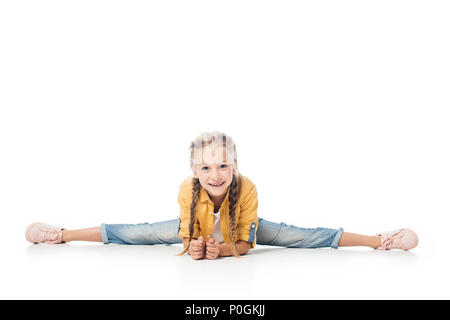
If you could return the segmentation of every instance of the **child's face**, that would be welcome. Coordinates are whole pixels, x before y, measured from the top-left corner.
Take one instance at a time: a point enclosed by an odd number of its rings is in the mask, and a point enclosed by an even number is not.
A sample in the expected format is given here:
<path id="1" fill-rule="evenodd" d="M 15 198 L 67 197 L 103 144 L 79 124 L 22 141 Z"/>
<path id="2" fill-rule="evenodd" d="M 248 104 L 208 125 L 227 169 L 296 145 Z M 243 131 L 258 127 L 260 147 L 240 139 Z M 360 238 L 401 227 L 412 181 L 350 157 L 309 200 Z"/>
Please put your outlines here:
<path id="1" fill-rule="evenodd" d="M 203 148 L 202 152 L 194 156 L 194 167 L 192 167 L 194 177 L 199 179 L 201 185 L 208 193 L 211 197 L 217 199 L 225 195 L 232 181 L 233 175 L 237 173 L 237 163 L 226 159 L 226 149 L 220 146 L 209 145 Z"/>

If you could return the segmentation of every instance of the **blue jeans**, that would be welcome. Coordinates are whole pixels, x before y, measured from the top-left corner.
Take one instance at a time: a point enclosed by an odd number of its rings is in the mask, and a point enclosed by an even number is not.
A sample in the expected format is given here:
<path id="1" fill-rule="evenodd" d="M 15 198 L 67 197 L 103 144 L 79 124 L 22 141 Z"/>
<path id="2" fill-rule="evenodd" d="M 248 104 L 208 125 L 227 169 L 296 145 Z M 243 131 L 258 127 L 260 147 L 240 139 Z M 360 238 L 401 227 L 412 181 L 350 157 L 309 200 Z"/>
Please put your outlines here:
<path id="1" fill-rule="evenodd" d="M 259 223 L 256 235 L 256 243 L 262 245 L 280 246 L 294 248 L 316 248 L 325 247 L 338 248 L 338 243 L 343 233 L 343 229 L 314 228 L 302 228 L 292 225 L 288 225 L 283 222 L 279 223 L 272 222 L 259 218 Z M 101 224 L 100 228 L 102 240 L 104 244 L 110 243 L 140 245 L 171 244 L 182 243 L 182 239 L 178 237 L 178 233 L 180 224 L 180 218 L 171 220 L 153 223 L 125 224 Z"/>

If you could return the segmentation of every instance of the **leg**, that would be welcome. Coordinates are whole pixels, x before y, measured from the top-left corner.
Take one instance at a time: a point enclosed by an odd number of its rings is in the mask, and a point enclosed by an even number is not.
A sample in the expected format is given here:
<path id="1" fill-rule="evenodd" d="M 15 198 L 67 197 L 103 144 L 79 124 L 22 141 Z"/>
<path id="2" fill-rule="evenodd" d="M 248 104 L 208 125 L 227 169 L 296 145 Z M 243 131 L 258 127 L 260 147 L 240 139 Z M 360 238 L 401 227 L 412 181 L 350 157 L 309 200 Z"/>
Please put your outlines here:
<path id="1" fill-rule="evenodd" d="M 109 243 L 143 245 L 166 244 L 171 244 L 182 243 L 182 239 L 178 237 L 178 234 L 180 226 L 180 218 L 176 219 L 148 224 L 150 223 L 130 224 L 101 224 L 100 229 L 101 240 L 105 244 Z"/>
<path id="2" fill-rule="evenodd" d="M 292 225 L 288 225 L 283 222 L 279 223 L 271 222 L 260 218 L 257 234 L 257 244 L 291 247 L 304 248 L 334 247 L 333 248 L 348 246 L 366 246 L 376 248 L 381 245 L 381 238 L 379 235 L 373 236 L 368 236 L 347 232 L 343 232 L 343 229 L 311 228 L 300 228 Z"/>
<path id="3" fill-rule="evenodd" d="M 367 236 L 353 233 L 345 232 L 344 232 L 338 244 L 340 247 L 347 246 L 366 246 L 370 247 L 375 248 L 379 247 L 381 244 L 381 237 L 377 235 L 378 236 Z"/>
<path id="4" fill-rule="evenodd" d="M 78 241 L 91 241 L 107 243 L 128 244 L 141 244 L 145 245 L 162 244 L 169 244 L 180 243 L 183 241 L 178 237 L 179 225 L 179 219 L 170 220 L 151 224 L 147 223 L 135 224 L 102 224 L 98 227 L 74 230 L 63 230 L 63 242 Z"/>
<path id="5" fill-rule="evenodd" d="M 283 222 L 279 223 L 271 222 L 260 218 L 256 235 L 257 237 L 257 244 L 266 245 L 280 246 L 294 248 L 313 248 L 328 247 L 337 248 L 339 240 L 340 240 L 343 233 L 343 229 L 311 228 L 302 228 L 292 225 L 288 225 Z"/>
<path id="6" fill-rule="evenodd" d="M 62 232 L 62 238 L 63 242 L 78 241 L 85 241 L 102 242 L 102 239 L 100 231 L 100 227 L 95 227 L 91 228 L 74 230 L 70 230 L 64 229 Z"/>

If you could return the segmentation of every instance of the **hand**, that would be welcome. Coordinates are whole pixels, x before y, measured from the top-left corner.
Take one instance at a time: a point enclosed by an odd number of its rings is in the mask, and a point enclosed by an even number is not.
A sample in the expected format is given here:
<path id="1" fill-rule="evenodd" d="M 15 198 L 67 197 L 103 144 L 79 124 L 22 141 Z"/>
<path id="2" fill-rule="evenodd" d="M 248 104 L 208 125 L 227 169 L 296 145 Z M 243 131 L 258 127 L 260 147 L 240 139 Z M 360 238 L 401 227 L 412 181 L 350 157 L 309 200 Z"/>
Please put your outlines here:
<path id="1" fill-rule="evenodd" d="M 194 240 L 191 240 L 189 248 L 189 253 L 193 259 L 197 260 L 199 259 L 203 259 L 205 256 L 205 242 L 202 236 L 200 236 L 197 240 L 193 239 Z"/>
<path id="2" fill-rule="evenodd" d="M 206 244 L 206 258 L 209 259 L 216 259 L 219 255 L 219 243 L 218 243 L 212 238 L 210 238 L 208 242 Z"/>

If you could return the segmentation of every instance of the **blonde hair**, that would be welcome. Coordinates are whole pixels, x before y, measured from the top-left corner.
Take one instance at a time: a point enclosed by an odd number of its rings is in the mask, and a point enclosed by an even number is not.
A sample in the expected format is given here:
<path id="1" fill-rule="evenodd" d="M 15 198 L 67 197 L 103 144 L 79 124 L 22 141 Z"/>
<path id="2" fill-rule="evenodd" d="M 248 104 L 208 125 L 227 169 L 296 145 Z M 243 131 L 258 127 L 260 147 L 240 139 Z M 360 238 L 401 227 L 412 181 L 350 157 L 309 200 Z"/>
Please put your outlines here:
<path id="1" fill-rule="evenodd" d="M 190 162 L 191 166 L 197 164 L 196 160 L 199 153 L 201 154 L 203 148 L 214 143 L 217 145 L 222 145 L 226 153 L 227 162 L 236 162 L 237 160 L 236 146 L 232 138 L 224 133 L 216 131 L 211 132 L 205 132 L 201 134 L 192 141 L 189 148 L 190 152 Z M 240 176 L 237 172 L 237 168 L 235 168 L 236 172 L 232 179 L 228 196 L 229 202 L 229 216 L 231 236 L 231 249 L 233 256 L 240 257 L 235 244 L 236 227 L 235 218 L 236 207 L 240 196 L 241 182 Z M 190 208 L 189 241 L 188 245 L 182 252 L 178 254 L 180 256 L 188 252 L 193 235 L 196 216 L 197 205 L 199 198 L 201 186 L 198 178 L 192 178 L 192 202 Z"/>

